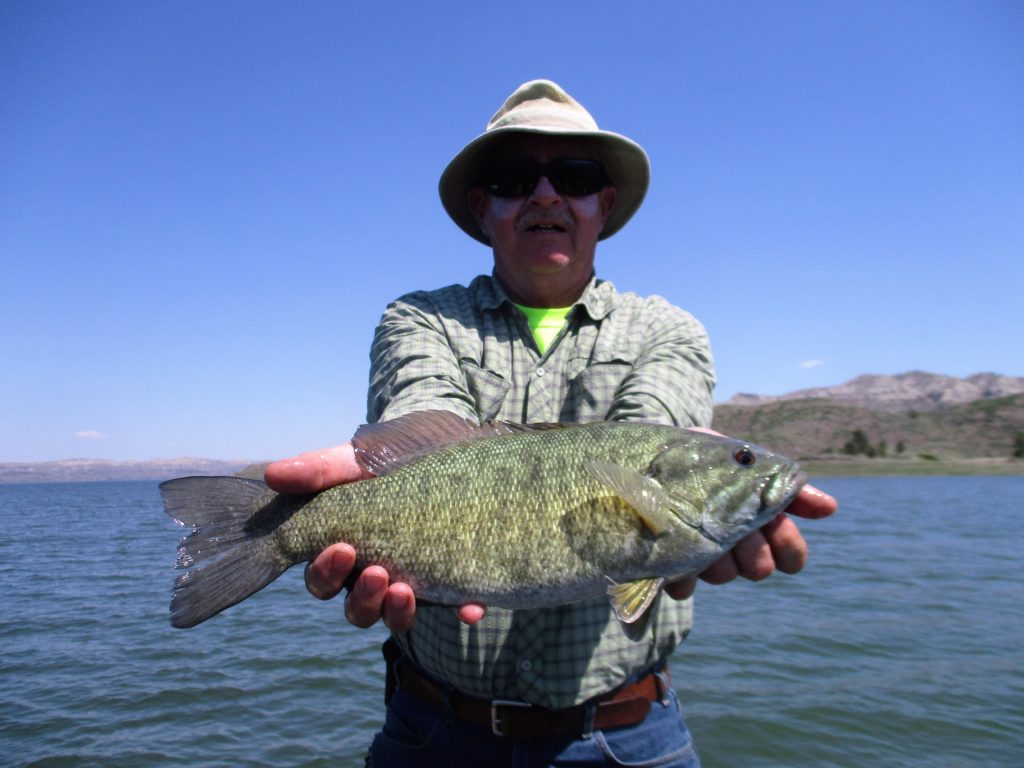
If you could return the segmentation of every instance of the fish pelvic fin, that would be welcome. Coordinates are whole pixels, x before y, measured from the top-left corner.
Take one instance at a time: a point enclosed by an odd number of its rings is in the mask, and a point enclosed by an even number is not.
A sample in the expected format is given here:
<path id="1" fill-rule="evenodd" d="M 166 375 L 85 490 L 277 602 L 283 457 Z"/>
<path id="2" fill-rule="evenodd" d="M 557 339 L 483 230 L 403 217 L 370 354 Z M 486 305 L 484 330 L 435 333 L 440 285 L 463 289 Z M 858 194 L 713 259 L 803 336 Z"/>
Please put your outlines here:
<path id="1" fill-rule="evenodd" d="M 171 625 L 180 628 L 193 627 L 260 590 L 278 577 L 291 564 L 280 561 L 269 535 L 298 507 L 274 502 L 279 497 L 262 482 L 233 477 L 184 477 L 162 483 L 160 489 L 165 511 L 177 523 L 192 527 L 194 531 L 180 541 L 176 568 L 185 570 L 175 580 L 170 610 Z"/>
<path id="2" fill-rule="evenodd" d="M 611 606 L 616 616 L 623 624 L 630 625 L 642 620 L 641 625 L 647 622 L 647 615 L 659 594 L 666 579 L 660 577 L 636 580 L 619 584 L 609 580 L 608 593 Z"/>

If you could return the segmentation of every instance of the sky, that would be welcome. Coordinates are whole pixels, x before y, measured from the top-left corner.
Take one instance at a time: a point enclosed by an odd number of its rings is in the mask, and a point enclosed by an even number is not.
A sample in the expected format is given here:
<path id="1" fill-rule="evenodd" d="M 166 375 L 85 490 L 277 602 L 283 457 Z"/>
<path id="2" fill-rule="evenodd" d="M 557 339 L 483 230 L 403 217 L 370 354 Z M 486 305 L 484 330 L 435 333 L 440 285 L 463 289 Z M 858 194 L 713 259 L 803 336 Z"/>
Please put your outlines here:
<path id="1" fill-rule="evenodd" d="M 693 313 L 709 330 L 719 377 L 716 402 L 742 392 L 773 394 L 842 383 L 857 376 L 923 370 L 957 376 L 987 371 L 1024 376 L 1024 3 L 989 0 L 709 2 L 488 3 L 476 2 L 206 2 L 2 0 L 0 18 L 0 461 L 187 456 L 252 460 L 279 458 L 345 441 L 364 419 L 369 342 L 384 306 L 407 291 L 463 282 L 490 271 L 490 252 L 447 219 L 436 192 L 440 172 L 520 83 L 540 77 L 556 80 L 607 128 L 637 140 L 652 159 L 652 182 L 644 205 L 624 229 L 598 247 L 597 273 L 623 290 L 660 295 Z"/>

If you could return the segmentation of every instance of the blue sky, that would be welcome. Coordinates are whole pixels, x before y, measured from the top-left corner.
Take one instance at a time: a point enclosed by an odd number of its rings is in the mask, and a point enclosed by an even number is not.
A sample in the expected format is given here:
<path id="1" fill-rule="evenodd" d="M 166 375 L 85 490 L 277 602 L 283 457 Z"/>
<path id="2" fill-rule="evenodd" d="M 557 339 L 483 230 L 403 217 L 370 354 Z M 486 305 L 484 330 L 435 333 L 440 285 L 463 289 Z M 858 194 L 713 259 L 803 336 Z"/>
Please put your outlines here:
<path id="1" fill-rule="evenodd" d="M 264 459 L 342 442 L 364 418 L 367 352 L 374 325 L 387 302 L 408 290 L 466 281 L 490 268 L 489 252 L 449 222 L 435 192 L 440 171 L 518 84 L 540 76 L 556 80 L 587 107 L 602 126 L 637 139 L 652 158 L 653 181 L 645 205 L 624 230 L 598 248 L 598 273 L 622 289 L 659 294 L 694 313 L 710 330 L 719 373 L 718 401 L 742 391 L 769 394 L 840 383 L 863 373 L 894 374 L 919 369 L 960 376 L 982 371 L 1024 376 L 1024 4 L 1017 2 L 694 2 L 480 3 L 63 2 L 4 0 L 0 16 L 0 461 L 28 461 L 74 457 L 133 459 L 171 456 Z"/>

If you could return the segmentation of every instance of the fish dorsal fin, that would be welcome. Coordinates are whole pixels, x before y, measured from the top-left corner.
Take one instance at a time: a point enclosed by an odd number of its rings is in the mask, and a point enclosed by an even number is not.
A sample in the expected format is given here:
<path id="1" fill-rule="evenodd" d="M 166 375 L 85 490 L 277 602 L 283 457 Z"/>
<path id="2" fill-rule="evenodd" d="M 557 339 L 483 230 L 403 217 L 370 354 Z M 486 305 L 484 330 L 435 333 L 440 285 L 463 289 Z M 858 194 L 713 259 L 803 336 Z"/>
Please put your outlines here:
<path id="1" fill-rule="evenodd" d="M 502 421 L 488 421 L 481 424 L 452 412 L 439 410 L 430 410 L 409 413 L 389 421 L 363 425 L 358 428 L 352 442 L 357 461 L 363 469 L 377 476 L 384 475 L 427 454 L 454 444 L 511 434 L 570 426 L 559 424 L 518 424 Z"/>
<path id="2" fill-rule="evenodd" d="M 608 487 L 614 494 L 620 497 L 634 508 L 648 530 L 655 536 L 660 536 L 672 527 L 673 521 L 664 490 L 657 481 L 635 470 L 625 468 L 612 462 L 588 461 L 584 465 L 589 472 Z"/>
<path id="3" fill-rule="evenodd" d="M 655 577 L 627 582 L 620 584 L 610 581 L 607 592 L 611 606 L 617 618 L 625 624 L 633 624 L 645 614 L 653 603 L 666 579 L 659 577 Z"/>

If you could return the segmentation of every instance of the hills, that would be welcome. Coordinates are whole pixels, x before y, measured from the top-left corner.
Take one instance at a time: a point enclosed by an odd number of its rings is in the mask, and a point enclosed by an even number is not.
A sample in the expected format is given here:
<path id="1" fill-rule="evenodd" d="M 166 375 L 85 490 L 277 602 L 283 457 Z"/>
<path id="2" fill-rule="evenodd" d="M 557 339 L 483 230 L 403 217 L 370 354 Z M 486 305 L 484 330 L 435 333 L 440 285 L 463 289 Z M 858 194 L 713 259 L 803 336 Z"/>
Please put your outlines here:
<path id="1" fill-rule="evenodd" d="M 756 406 L 779 401 L 817 399 L 833 400 L 877 411 L 931 411 L 981 400 L 1009 396 L 1024 393 L 1024 377 L 1011 377 L 993 373 L 979 373 L 962 379 L 918 370 L 894 376 L 878 375 L 862 375 L 842 385 L 801 390 L 780 396 L 768 396 L 740 393 L 728 401 L 724 405 Z"/>
<path id="2" fill-rule="evenodd" d="M 814 472 L 863 473 L 926 473 L 973 472 L 1024 474 L 1024 460 L 1012 458 L 1024 439 L 1024 379 L 984 373 L 962 379 L 917 371 L 895 376 L 862 376 L 835 387 L 804 390 L 777 397 L 741 395 L 715 407 L 713 427 L 720 431 L 771 447 L 807 464 Z"/>
<path id="3" fill-rule="evenodd" d="M 110 481 L 159 481 L 189 475 L 231 475 L 248 465 L 246 461 L 222 461 L 187 457 L 171 459 L 157 459 L 145 461 L 118 461 L 95 459 L 78 459 L 25 463 L 0 462 L 0 483 Z"/>
<path id="4" fill-rule="evenodd" d="M 772 448 L 802 462 L 813 474 L 861 474 L 896 473 L 991 473 L 1024 474 L 1024 458 L 1013 458 L 1014 451 L 1024 449 L 1024 378 L 983 372 L 962 379 L 918 370 L 894 376 L 863 375 L 841 385 L 803 390 L 779 396 L 741 394 L 714 407 L 714 429 Z M 143 461 L 114 461 L 83 459 L 29 463 L 0 463 L 0 483 L 135 480 L 157 481 L 188 475 L 242 475 L 260 478 L 263 466 L 243 461 L 222 461 L 198 458 L 178 458 Z"/>

